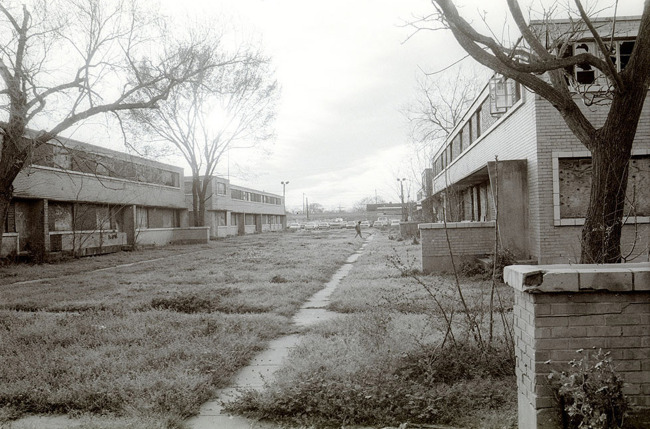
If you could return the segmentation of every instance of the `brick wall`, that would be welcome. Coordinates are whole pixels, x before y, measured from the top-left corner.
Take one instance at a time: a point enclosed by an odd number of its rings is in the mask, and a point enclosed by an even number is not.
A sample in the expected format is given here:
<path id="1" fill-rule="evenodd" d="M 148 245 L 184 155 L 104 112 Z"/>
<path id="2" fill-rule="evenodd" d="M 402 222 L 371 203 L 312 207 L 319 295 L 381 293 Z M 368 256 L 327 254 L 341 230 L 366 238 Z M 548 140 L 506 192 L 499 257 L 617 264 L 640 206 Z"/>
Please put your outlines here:
<path id="1" fill-rule="evenodd" d="M 515 289 L 514 320 L 515 326 L 519 412 L 519 428 L 559 428 L 559 409 L 547 380 L 551 369 L 567 369 L 568 360 L 579 359 L 578 348 L 588 352 L 600 348 L 611 353 L 617 372 L 625 381 L 624 391 L 638 415 L 650 412 L 650 263 L 616 265 L 516 266 L 506 267 L 504 277 L 507 283 Z"/>
<path id="2" fill-rule="evenodd" d="M 579 260 L 580 250 L 580 228 L 574 228 L 570 226 L 554 226 L 554 206 L 553 193 L 560 191 L 554 189 L 553 178 L 553 152 L 584 154 L 586 150 L 569 129 L 559 113 L 549 102 L 535 96 L 537 128 L 537 173 L 538 193 L 537 214 L 533 210 L 531 203 L 531 225 L 535 225 L 533 233 L 538 239 L 536 254 L 541 255 L 539 262 L 543 264 L 574 261 Z M 650 149 L 650 97 L 647 97 L 642 115 L 640 119 L 632 151 L 641 151 Z M 605 121 L 608 111 L 607 107 L 593 108 L 588 108 L 579 103 L 584 113 L 597 127 Z M 636 249 L 645 248 L 648 244 L 648 236 L 642 234 Z M 628 237 L 635 227 L 628 227 L 625 233 Z M 578 259 L 570 259 L 574 255 L 578 255 Z M 645 228 L 648 224 L 639 225 Z M 627 239 L 628 243 L 634 239 Z M 532 174 L 529 168 L 529 176 Z"/>
<path id="3" fill-rule="evenodd" d="M 448 233 L 455 264 L 458 266 L 463 260 L 472 259 L 476 256 L 493 253 L 494 247 L 494 222 L 447 222 L 446 232 L 444 223 L 419 224 L 422 249 L 422 268 L 424 272 L 438 271 L 443 272 L 451 270 L 451 263 L 447 238 Z"/>
<path id="4" fill-rule="evenodd" d="M 554 234 L 552 241 L 546 237 L 544 240 L 547 251 L 542 256 L 540 263 L 545 264 L 554 264 L 579 263 L 581 250 L 580 246 L 582 226 L 558 226 L 553 229 L 558 230 L 563 234 Z M 621 241 L 621 250 L 628 262 L 644 262 L 648 261 L 648 243 L 650 239 L 650 224 L 643 224 L 635 225 L 629 224 L 623 226 Z"/>

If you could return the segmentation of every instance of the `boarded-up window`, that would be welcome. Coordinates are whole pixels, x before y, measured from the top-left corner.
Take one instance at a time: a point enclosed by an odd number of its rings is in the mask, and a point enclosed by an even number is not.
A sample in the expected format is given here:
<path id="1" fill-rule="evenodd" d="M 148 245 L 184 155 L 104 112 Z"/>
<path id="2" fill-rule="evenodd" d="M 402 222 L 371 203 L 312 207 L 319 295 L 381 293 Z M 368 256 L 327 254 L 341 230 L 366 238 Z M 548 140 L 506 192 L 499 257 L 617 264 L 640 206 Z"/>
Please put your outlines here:
<path id="1" fill-rule="evenodd" d="M 221 182 L 217 182 L 217 194 L 222 195 L 226 195 L 226 184 Z"/>
<path id="2" fill-rule="evenodd" d="M 150 207 L 146 209 L 147 213 L 147 228 L 171 228 L 178 227 L 178 218 L 177 211 L 173 209 L 158 208 L 154 207 Z"/>
<path id="3" fill-rule="evenodd" d="M 48 207 L 48 225 L 50 231 L 73 231 L 73 207 L 71 203 L 67 203 L 49 202 Z"/>
<path id="4" fill-rule="evenodd" d="M 464 126 L 462 130 L 460 135 L 462 136 L 461 141 L 461 153 L 465 150 L 471 145 L 472 139 L 471 121 L 468 121 Z"/>
<path id="5" fill-rule="evenodd" d="M 586 213 L 589 200 L 591 184 L 591 158 L 562 158 L 558 159 L 559 173 L 560 218 L 584 218 Z M 650 216 L 650 156 L 633 156 L 629 165 L 627 192 L 627 197 L 625 205 L 625 216 Z"/>
<path id="6" fill-rule="evenodd" d="M 15 223 L 16 217 L 16 210 L 15 203 L 11 202 L 7 212 L 7 216 L 4 223 L 3 228 L 4 233 L 10 232 L 8 233 L 16 232 L 16 227 Z"/>
<path id="7" fill-rule="evenodd" d="M 490 97 L 488 97 L 481 106 L 479 123 L 480 121 L 480 135 L 484 134 L 499 118 L 490 114 Z"/>
<path id="8" fill-rule="evenodd" d="M 136 222 L 137 228 L 144 229 L 148 228 L 149 226 L 148 211 L 146 207 L 137 207 L 136 210 Z"/>
<path id="9" fill-rule="evenodd" d="M 101 206 L 89 204 L 76 204 L 74 211 L 74 229 L 78 231 L 94 231 L 100 229 L 100 224 L 97 222 L 101 215 L 97 212 L 102 210 Z"/>
<path id="10" fill-rule="evenodd" d="M 217 211 L 215 215 L 217 224 L 219 226 L 226 226 L 226 212 L 221 211 Z"/>

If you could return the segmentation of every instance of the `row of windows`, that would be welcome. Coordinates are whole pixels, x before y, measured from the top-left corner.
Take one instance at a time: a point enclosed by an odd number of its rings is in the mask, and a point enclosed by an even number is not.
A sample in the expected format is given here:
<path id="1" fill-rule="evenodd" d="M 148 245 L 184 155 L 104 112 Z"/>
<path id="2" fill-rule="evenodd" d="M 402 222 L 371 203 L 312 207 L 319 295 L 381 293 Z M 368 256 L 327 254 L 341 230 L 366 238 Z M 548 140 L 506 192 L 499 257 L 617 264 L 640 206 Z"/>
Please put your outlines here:
<path id="1" fill-rule="evenodd" d="M 239 200 L 255 202 L 278 205 L 282 205 L 282 199 L 278 197 L 275 197 L 241 190 L 237 189 L 231 189 L 231 198 Z"/>
<path id="2" fill-rule="evenodd" d="M 63 202 L 49 201 L 48 206 L 48 226 L 50 232 L 85 231 L 97 232 L 102 231 L 124 231 L 124 206 L 117 205 Z M 180 227 L 180 218 L 179 211 L 175 209 L 137 206 L 136 211 L 136 224 L 138 229 L 155 228 L 167 228 Z M 11 232 L 24 231 L 28 214 L 32 209 L 29 203 L 17 202 L 12 202 L 9 209 L 8 215 L 3 226 L 4 232 Z"/>
<path id="3" fill-rule="evenodd" d="M 49 202 L 48 207 L 48 216 L 49 230 L 53 232 L 60 231 L 123 231 L 123 206 L 100 204 L 74 203 L 63 202 Z M 137 206 L 136 211 L 136 224 L 138 229 L 155 228 L 172 228 L 180 226 L 180 218 L 178 210 L 166 208 L 147 207 Z"/>
<path id="4" fill-rule="evenodd" d="M 231 189 L 230 194 L 232 199 L 278 205 L 282 205 L 282 198 L 270 196 L 253 192 L 244 191 L 239 189 Z M 219 195 L 227 195 L 227 185 L 223 182 L 216 182 L 216 193 Z M 192 181 L 185 181 L 185 189 L 188 194 L 191 192 L 192 185 Z"/>
<path id="5" fill-rule="evenodd" d="M 521 86 L 513 80 L 509 80 L 505 79 L 496 79 L 491 82 L 490 96 L 474 111 L 469 119 L 451 140 L 446 142 L 446 146 L 433 161 L 433 175 L 434 177 L 444 170 L 447 166 L 470 146 L 475 141 L 481 136 L 512 106 L 521 98 Z"/>
<path id="6" fill-rule="evenodd" d="M 278 215 L 262 215 L 262 224 L 282 224 L 282 216 Z M 227 213 L 223 211 L 215 212 L 216 221 L 218 226 L 226 226 L 226 217 Z M 245 214 L 245 225 L 255 225 L 255 214 Z M 234 226 L 238 225 L 238 221 L 240 214 L 232 212 L 230 214 L 230 225 Z"/>
<path id="7" fill-rule="evenodd" d="M 106 156 L 51 144 L 44 144 L 36 149 L 33 157 L 32 164 L 41 166 L 57 168 L 65 170 L 74 171 L 147 183 L 167 186 L 180 187 L 180 174 L 176 172 Z"/>

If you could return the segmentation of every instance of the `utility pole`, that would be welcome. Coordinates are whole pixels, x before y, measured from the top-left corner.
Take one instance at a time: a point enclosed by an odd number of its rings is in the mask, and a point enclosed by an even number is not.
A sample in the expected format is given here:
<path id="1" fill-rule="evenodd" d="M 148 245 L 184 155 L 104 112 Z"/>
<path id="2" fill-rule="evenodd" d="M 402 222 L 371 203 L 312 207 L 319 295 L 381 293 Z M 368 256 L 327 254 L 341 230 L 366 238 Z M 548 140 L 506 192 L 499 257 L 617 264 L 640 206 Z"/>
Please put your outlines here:
<path id="1" fill-rule="evenodd" d="M 309 220 L 309 209 L 308 196 L 306 199 L 306 208 L 307 220 Z"/>
<path id="2" fill-rule="evenodd" d="M 400 182 L 401 195 L 402 215 L 402 220 L 404 221 L 408 221 L 408 215 L 406 212 L 405 208 L 404 195 L 403 182 L 407 180 L 406 178 L 399 179 L 398 177 L 397 181 Z"/>

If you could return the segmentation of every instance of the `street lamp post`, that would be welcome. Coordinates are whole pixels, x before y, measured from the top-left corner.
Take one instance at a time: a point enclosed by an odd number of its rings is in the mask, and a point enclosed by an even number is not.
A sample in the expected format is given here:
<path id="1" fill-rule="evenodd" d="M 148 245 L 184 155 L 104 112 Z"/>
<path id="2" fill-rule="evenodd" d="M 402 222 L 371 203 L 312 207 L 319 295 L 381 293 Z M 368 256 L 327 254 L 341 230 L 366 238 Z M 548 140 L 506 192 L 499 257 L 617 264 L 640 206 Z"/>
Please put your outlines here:
<path id="1" fill-rule="evenodd" d="M 286 229 L 286 224 L 287 220 L 286 213 L 286 196 L 285 198 L 286 192 L 286 185 L 289 184 L 289 181 L 281 181 L 281 183 L 283 187 L 283 201 L 282 199 L 284 212 L 285 213 L 282 219 L 283 228 Z"/>
<path id="2" fill-rule="evenodd" d="M 400 182 L 401 195 L 402 213 L 402 220 L 404 221 L 408 221 L 408 215 L 405 209 L 404 195 L 403 182 L 407 180 L 408 179 L 404 178 L 399 179 L 398 177 L 397 181 Z"/>
<path id="3" fill-rule="evenodd" d="M 283 187 L 283 203 L 286 205 L 285 201 L 284 203 L 286 190 L 286 185 L 289 184 L 289 181 L 281 181 L 281 183 Z"/>

